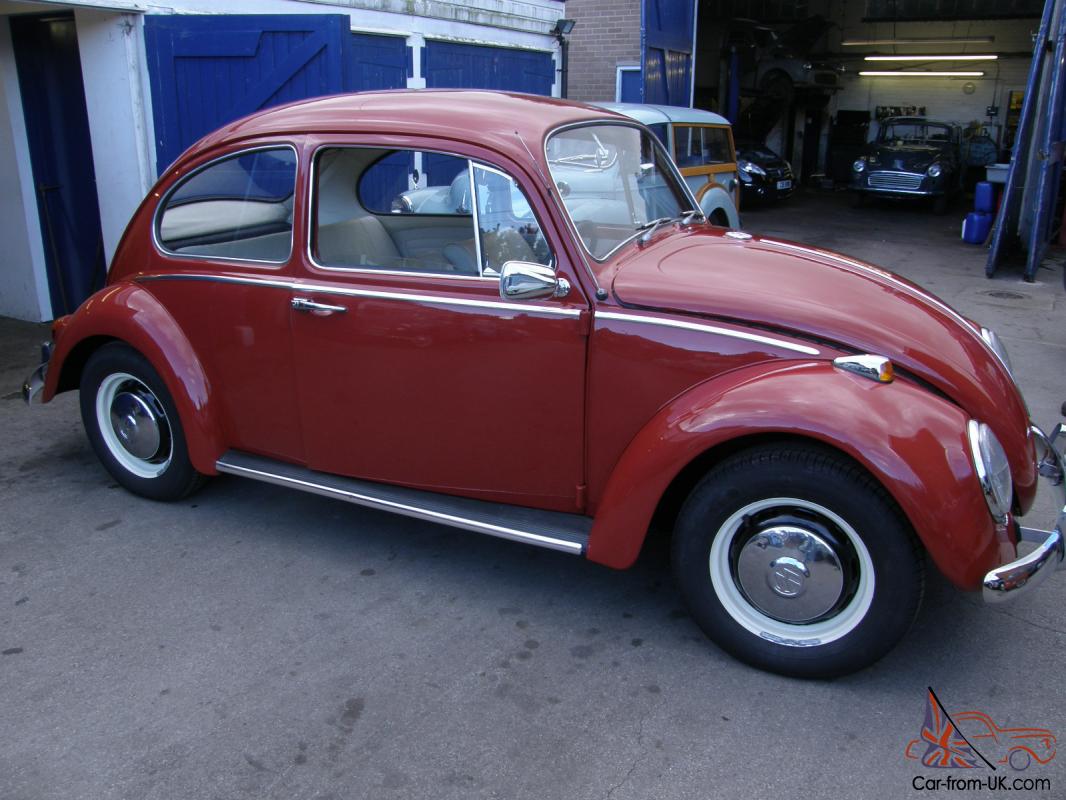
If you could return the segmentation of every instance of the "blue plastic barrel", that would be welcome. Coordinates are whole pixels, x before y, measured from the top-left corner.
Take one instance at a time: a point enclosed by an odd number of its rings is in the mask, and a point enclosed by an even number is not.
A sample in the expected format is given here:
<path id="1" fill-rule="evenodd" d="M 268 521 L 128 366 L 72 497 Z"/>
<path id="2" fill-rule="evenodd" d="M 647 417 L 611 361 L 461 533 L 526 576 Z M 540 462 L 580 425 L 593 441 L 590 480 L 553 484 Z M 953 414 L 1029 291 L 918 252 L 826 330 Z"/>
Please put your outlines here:
<path id="1" fill-rule="evenodd" d="M 962 239 L 967 242 L 973 244 L 981 244 L 987 239 L 993 220 L 993 215 L 989 213 L 971 212 L 964 219 L 962 227 Z"/>
<path id="2" fill-rule="evenodd" d="M 975 191 L 975 210 L 981 213 L 990 214 L 994 212 L 995 208 L 995 191 L 992 183 L 985 181 L 981 181 L 976 184 Z"/>

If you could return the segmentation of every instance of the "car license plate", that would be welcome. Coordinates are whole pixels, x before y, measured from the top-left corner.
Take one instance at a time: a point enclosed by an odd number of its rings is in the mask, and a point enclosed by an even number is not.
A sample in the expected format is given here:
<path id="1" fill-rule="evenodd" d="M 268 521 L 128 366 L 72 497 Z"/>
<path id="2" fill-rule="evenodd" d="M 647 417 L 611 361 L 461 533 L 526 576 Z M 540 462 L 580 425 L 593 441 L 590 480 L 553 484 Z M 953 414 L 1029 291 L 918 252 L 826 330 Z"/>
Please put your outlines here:
<path id="1" fill-rule="evenodd" d="M 776 188 L 779 190 L 790 189 L 792 186 L 792 180 L 781 180 L 776 183 Z"/>

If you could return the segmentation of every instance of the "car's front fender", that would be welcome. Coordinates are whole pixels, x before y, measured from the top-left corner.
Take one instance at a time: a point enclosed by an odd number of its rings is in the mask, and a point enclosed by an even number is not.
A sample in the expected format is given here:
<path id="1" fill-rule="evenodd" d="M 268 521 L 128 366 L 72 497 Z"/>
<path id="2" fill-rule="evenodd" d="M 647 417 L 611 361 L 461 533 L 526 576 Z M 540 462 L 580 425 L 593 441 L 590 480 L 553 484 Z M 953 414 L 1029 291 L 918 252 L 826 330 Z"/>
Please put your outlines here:
<path id="1" fill-rule="evenodd" d="M 712 180 L 703 186 L 698 196 L 698 201 L 701 210 L 709 220 L 714 217 L 715 212 L 720 210 L 727 220 L 729 229 L 738 229 L 740 225 L 739 215 L 731 194 L 720 184 Z"/>
<path id="2" fill-rule="evenodd" d="M 827 445 L 849 456 L 871 473 L 898 503 L 941 572 L 959 588 L 977 589 L 986 570 L 1014 554 L 1014 545 L 994 526 L 975 474 L 966 436 L 968 418 L 963 409 L 902 378 L 885 385 L 840 370 L 825 362 L 777 362 L 772 365 L 755 365 L 702 383 L 671 401 L 640 431 L 620 457 L 599 500 L 587 554 L 591 560 L 621 569 L 635 562 L 655 510 L 670 485 L 686 466 L 721 446 L 731 447 L 744 440 L 805 439 Z"/>
<path id="3" fill-rule="evenodd" d="M 209 381 L 193 348 L 173 318 L 149 291 L 134 283 L 120 282 L 98 292 L 86 301 L 71 315 L 60 320 L 54 328 L 54 346 L 42 393 L 42 401 L 48 402 L 62 389 L 78 387 L 73 372 L 80 370 L 89 349 L 110 340 L 122 341 L 143 355 L 161 376 L 177 407 L 192 463 L 200 473 L 215 474 L 215 462 L 224 450 L 224 440 Z"/>

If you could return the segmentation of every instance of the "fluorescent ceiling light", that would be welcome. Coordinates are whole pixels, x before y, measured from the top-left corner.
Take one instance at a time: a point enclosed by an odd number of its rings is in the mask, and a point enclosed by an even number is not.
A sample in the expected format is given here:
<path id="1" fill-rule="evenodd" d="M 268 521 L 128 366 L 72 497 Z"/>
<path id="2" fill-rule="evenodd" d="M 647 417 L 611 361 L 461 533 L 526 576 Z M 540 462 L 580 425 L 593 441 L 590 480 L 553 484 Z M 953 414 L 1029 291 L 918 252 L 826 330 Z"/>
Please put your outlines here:
<path id="1" fill-rule="evenodd" d="M 859 76 L 880 77 L 983 77 L 986 73 L 982 71 L 929 71 L 888 70 L 884 71 L 860 71 Z"/>
<path id="2" fill-rule="evenodd" d="M 997 60 L 999 55 L 989 54 L 970 54 L 942 55 L 868 55 L 864 57 L 864 61 L 887 62 L 924 61 L 978 61 Z"/>
<path id="3" fill-rule="evenodd" d="M 980 37 L 933 38 L 904 38 L 860 40 L 845 40 L 840 43 L 844 46 L 905 45 L 920 45 L 939 44 L 943 45 L 958 44 L 989 44 L 995 41 L 994 36 L 982 36 Z"/>

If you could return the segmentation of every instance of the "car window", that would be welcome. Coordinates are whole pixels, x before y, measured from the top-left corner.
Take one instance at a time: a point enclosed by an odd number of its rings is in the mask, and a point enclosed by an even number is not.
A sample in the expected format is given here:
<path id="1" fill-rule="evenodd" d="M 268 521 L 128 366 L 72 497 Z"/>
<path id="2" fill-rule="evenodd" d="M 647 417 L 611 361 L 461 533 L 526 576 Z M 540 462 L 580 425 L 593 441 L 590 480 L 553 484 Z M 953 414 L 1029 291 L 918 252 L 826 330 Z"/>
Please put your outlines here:
<path id="1" fill-rule="evenodd" d="M 315 205 L 311 252 L 319 265 L 333 268 L 368 269 L 476 277 L 496 276 L 506 261 L 517 260 L 549 265 L 553 259 L 531 206 L 515 181 L 497 169 L 454 155 L 425 151 L 327 147 L 316 155 L 313 173 Z"/>
<path id="2" fill-rule="evenodd" d="M 157 233 L 159 244 L 168 251 L 182 255 L 249 260 L 279 263 L 286 261 L 291 253 L 293 197 L 296 177 L 296 153 L 291 147 L 262 149 L 238 154 L 212 163 L 184 179 L 166 198 L 158 216 Z"/>
<path id="3" fill-rule="evenodd" d="M 474 164 L 473 171 L 477 203 L 482 275 L 498 275 L 504 263 L 511 260 L 550 265 L 552 260 L 550 251 L 529 203 L 514 179 L 501 171 L 484 165 Z"/>
<path id="4" fill-rule="evenodd" d="M 695 208 L 687 192 L 679 181 L 666 153 L 654 137 L 639 127 L 613 123 L 609 124 L 590 124 L 564 129 L 552 135 L 547 141 L 546 152 L 550 172 L 565 206 L 586 249 L 595 259 L 603 259 L 626 242 L 634 238 L 657 220 L 676 219 Z"/>
<path id="5" fill-rule="evenodd" d="M 945 142 L 951 140 L 951 130 L 948 126 L 936 123 L 929 123 L 917 121 L 885 123 L 882 127 L 879 136 L 880 141 L 894 141 L 919 143 L 924 142 Z"/>
<path id="6" fill-rule="evenodd" d="M 723 127 L 697 126 L 684 126 L 674 125 L 675 160 L 679 167 L 706 166 L 733 162 L 728 129 Z"/>

